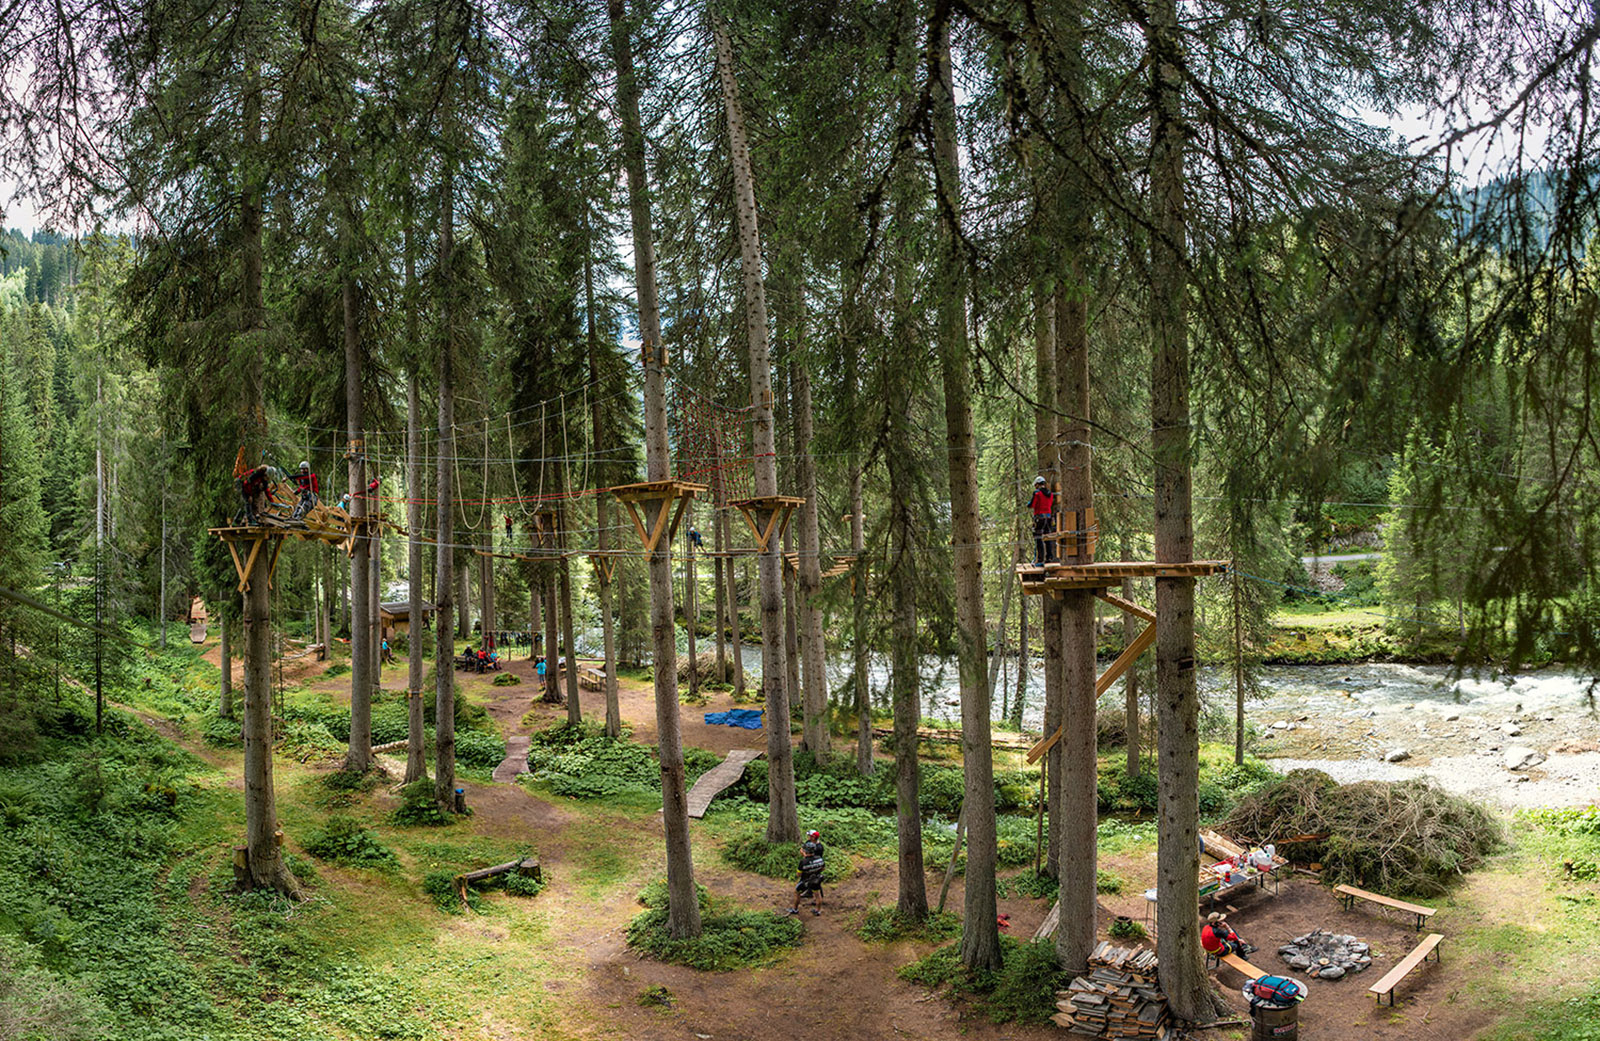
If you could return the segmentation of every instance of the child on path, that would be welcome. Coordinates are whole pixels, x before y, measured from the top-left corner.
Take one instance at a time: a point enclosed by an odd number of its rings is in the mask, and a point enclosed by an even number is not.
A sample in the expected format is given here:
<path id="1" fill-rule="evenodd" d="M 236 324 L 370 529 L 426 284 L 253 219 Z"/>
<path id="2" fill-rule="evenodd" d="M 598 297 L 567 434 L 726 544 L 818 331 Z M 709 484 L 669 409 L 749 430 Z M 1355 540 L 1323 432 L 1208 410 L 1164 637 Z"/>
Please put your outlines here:
<path id="1" fill-rule="evenodd" d="M 800 902 L 805 894 L 810 893 L 813 899 L 813 916 L 821 916 L 822 876 L 825 869 L 824 848 L 818 831 L 814 830 L 808 833 L 806 841 L 802 844 L 798 873 L 799 877 L 792 906 L 787 913 L 791 915 L 798 915 Z"/>

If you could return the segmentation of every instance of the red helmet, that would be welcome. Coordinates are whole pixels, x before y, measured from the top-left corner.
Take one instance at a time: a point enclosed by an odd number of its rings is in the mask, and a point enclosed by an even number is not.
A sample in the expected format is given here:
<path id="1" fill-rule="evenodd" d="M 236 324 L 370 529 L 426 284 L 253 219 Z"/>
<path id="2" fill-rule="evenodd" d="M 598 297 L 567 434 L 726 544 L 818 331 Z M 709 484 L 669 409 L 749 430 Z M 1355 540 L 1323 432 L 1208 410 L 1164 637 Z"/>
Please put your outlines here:
<path id="1" fill-rule="evenodd" d="M 816 830 L 811 830 L 807 835 L 808 839 L 815 840 L 820 838 L 820 832 Z"/>

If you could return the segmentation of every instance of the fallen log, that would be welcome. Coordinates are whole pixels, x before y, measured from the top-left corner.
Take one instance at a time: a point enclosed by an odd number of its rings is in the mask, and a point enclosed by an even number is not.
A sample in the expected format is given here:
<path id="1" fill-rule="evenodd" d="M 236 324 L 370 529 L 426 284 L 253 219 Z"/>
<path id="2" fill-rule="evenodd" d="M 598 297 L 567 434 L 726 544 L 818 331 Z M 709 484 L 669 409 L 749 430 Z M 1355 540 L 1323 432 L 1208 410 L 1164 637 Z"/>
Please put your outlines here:
<path id="1" fill-rule="evenodd" d="M 516 870 L 519 875 L 530 876 L 536 880 L 542 880 L 541 868 L 537 859 L 529 857 L 494 866 L 460 874 L 455 878 L 459 885 L 467 885 Z"/>

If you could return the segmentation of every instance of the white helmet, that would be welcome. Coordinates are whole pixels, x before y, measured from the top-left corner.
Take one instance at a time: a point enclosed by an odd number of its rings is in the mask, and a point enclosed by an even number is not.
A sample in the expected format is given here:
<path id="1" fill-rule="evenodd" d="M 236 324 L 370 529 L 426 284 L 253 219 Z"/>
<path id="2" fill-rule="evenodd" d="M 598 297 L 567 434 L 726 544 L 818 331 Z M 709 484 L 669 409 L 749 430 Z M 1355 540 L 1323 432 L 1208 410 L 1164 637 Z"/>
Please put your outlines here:
<path id="1" fill-rule="evenodd" d="M 1046 484 L 1046 479 L 1042 476 L 1036 476 L 1034 483 L 1035 486 L 1042 486 Z"/>
<path id="2" fill-rule="evenodd" d="M 299 465 L 299 469 L 303 471 L 309 470 L 309 462 L 302 460 Z"/>

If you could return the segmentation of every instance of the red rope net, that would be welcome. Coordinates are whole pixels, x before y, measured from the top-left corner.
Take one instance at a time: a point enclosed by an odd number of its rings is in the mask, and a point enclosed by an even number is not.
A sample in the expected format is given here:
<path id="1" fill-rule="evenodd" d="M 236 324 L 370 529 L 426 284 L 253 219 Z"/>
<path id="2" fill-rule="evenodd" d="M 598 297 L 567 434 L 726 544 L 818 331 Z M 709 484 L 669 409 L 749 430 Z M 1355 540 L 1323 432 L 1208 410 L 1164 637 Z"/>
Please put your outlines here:
<path id="1" fill-rule="evenodd" d="M 669 400 L 669 430 L 674 443 L 674 460 L 677 479 L 709 485 L 711 497 L 717 506 L 754 495 L 751 408 L 729 409 L 675 380 L 671 385 Z"/>

